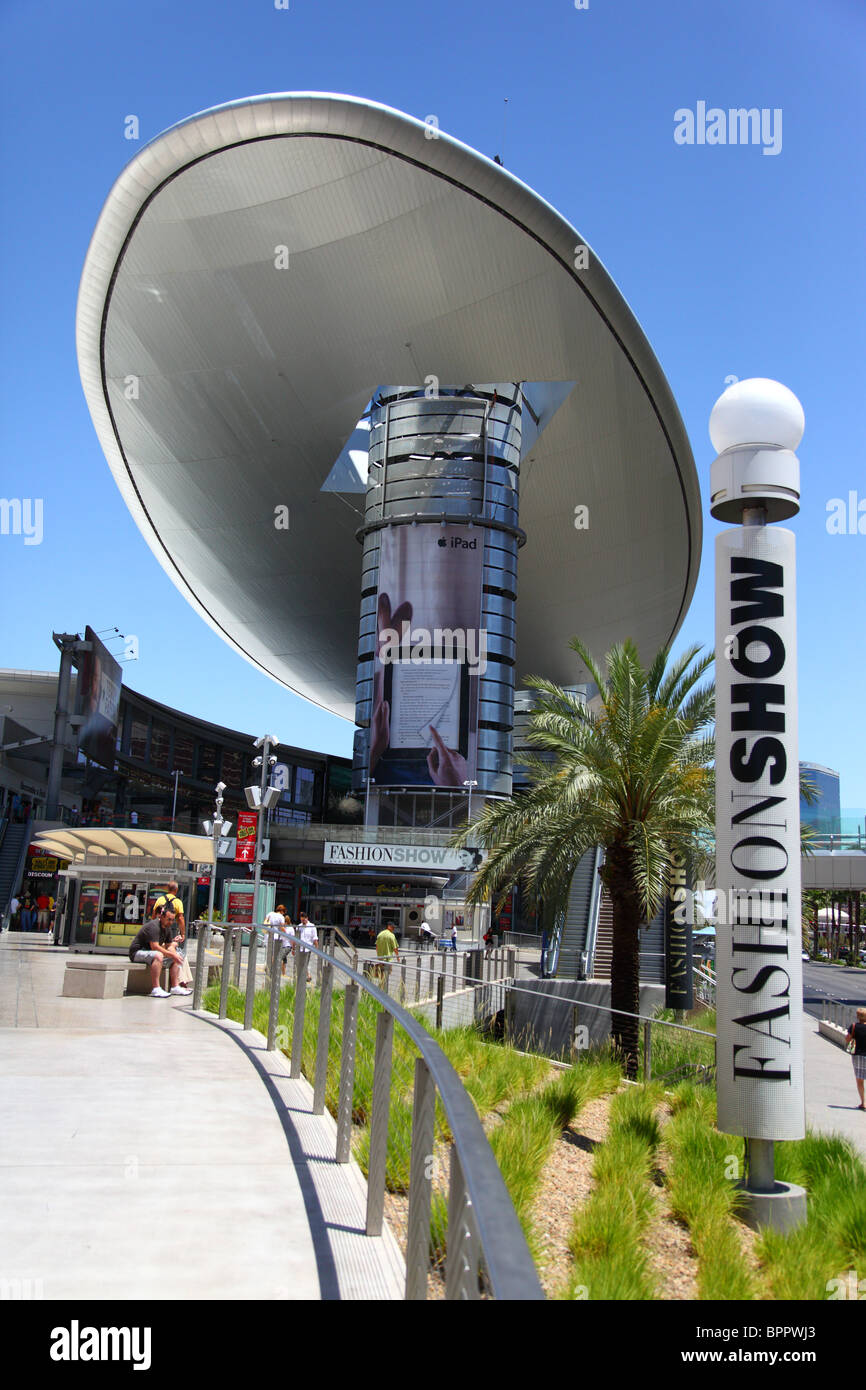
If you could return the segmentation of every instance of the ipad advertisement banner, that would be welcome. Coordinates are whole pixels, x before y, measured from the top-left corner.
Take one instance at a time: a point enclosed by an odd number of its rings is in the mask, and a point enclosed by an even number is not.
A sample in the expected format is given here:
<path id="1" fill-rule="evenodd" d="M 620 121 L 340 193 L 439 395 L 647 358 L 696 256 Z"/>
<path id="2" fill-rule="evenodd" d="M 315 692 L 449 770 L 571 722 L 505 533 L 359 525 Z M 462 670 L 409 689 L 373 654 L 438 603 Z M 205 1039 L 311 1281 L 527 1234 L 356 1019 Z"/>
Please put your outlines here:
<path id="1" fill-rule="evenodd" d="M 459 787 L 476 775 L 479 677 L 486 670 L 487 634 L 481 628 L 481 601 L 485 535 L 480 527 L 424 525 L 390 526 L 381 533 L 378 598 L 378 635 L 371 734 L 370 775 L 378 787 L 420 785 Z"/>
<path id="2" fill-rule="evenodd" d="M 85 639 L 91 649 L 85 653 L 79 675 L 79 686 L 81 693 L 80 711 L 83 716 L 80 737 L 80 749 L 93 761 L 108 769 L 113 769 L 116 752 L 117 727 L 122 681 L 122 668 L 88 625 L 85 630 Z"/>

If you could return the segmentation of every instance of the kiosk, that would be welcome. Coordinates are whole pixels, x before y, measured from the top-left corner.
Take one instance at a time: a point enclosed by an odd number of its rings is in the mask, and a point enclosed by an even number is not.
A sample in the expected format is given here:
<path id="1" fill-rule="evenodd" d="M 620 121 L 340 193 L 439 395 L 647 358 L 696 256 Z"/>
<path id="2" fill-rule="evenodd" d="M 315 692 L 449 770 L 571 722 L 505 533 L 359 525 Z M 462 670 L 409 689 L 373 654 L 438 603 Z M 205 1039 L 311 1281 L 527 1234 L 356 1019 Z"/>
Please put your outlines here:
<path id="1" fill-rule="evenodd" d="M 198 873 L 213 870 L 213 843 L 212 838 L 130 828 L 72 829 L 64 827 L 39 833 L 34 840 L 45 852 L 69 859 L 69 867 L 60 873 L 54 929 L 55 944 L 67 946 L 72 952 L 125 953 L 141 925 L 153 915 L 153 906 L 168 882 L 175 880 L 188 922 Z"/>

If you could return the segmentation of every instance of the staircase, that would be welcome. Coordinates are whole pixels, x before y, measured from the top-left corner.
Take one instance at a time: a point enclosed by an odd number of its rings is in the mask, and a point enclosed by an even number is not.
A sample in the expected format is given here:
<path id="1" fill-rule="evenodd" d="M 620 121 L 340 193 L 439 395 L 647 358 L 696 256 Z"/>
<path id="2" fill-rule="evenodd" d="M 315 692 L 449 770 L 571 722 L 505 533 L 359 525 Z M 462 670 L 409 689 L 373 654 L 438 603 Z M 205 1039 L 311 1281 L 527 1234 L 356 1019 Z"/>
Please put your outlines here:
<path id="1" fill-rule="evenodd" d="M 642 927 L 640 933 L 640 956 L 639 977 L 641 983 L 664 983 L 664 933 L 662 909 L 647 927 Z M 610 979 L 612 959 L 612 905 L 605 889 L 602 889 L 594 962 L 590 962 L 593 979 Z"/>
<path id="2" fill-rule="evenodd" d="M 7 821 L 0 842 L 0 917 L 5 917 L 8 911 L 9 903 L 18 884 L 23 860 L 30 837 L 30 822 L 20 824 Z"/>
<path id="3" fill-rule="evenodd" d="M 581 958 L 588 949 L 589 930 L 594 906 L 594 897 L 598 890 L 597 869 L 600 851 L 593 849 L 584 854 L 579 862 L 572 881 L 560 939 L 554 974 L 561 979 L 581 979 L 584 973 Z"/>

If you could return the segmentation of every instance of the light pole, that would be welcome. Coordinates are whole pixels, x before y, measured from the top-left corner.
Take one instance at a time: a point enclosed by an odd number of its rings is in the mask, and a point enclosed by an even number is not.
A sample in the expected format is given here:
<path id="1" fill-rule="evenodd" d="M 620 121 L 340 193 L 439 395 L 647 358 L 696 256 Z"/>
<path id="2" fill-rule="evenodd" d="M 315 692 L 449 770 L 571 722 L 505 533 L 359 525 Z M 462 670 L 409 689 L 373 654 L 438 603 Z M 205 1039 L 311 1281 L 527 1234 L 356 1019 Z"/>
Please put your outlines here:
<path id="1" fill-rule="evenodd" d="M 174 778 L 174 789 L 172 815 L 172 832 L 175 828 L 176 810 L 178 788 L 178 784 L 179 776 L 183 774 L 181 769 L 174 769 L 171 774 Z"/>
<path id="2" fill-rule="evenodd" d="M 256 961 L 258 945 L 259 898 L 261 885 L 263 813 L 270 810 L 280 797 L 280 787 L 269 787 L 271 769 L 279 760 L 270 750 L 278 745 L 278 741 L 274 736 L 266 735 L 254 741 L 254 746 L 262 750 L 260 755 L 253 760 L 253 767 L 260 769 L 259 786 L 244 788 L 248 805 L 257 811 L 254 890 L 253 899 L 253 922 L 251 926 L 247 962 L 247 981 L 245 1003 L 244 1027 L 248 1032 L 252 1027 Z"/>
<path id="3" fill-rule="evenodd" d="M 206 820 L 202 823 L 206 834 L 212 835 L 213 845 L 213 863 L 211 867 L 207 915 L 207 922 L 212 925 L 214 904 L 219 841 L 222 836 L 230 834 L 231 822 L 222 818 L 223 794 L 227 785 L 221 781 L 215 786 L 216 795 L 214 816 L 212 821 Z M 204 954 L 209 943 L 209 926 L 197 943 L 197 957 L 193 1009 L 200 1008 L 203 977 L 203 966 Z"/>
<path id="4" fill-rule="evenodd" d="M 472 789 L 478 785 L 477 780 L 467 779 L 469 780 L 464 780 L 463 785 L 468 788 L 468 803 L 467 824 L 471 824 L 471 807 Z"/>
<path id="5" fill-rule="evenodd" d="M 805 1133 L 801 942 L 801 863 L 797 724 L 795 534 L 772 524 L 798 514 L 801 481 L 796 453 L 805 425 L 801 404 L 785 386 L 765 378 L 735 382 L 717 401 L 710 417 L 710 436 L 718 453 L 711 470 L 711 512 L 717 520 L 740 524 L 716 537 L 716 884 L 722 909 L 716 936 L 718 1129 L 746 1137 L 745 1215 L 752 1225 L 788 1230 L 807 1219 L 804 1189 L 774 1180 L 774 1142 L 802 1138 Z"/>

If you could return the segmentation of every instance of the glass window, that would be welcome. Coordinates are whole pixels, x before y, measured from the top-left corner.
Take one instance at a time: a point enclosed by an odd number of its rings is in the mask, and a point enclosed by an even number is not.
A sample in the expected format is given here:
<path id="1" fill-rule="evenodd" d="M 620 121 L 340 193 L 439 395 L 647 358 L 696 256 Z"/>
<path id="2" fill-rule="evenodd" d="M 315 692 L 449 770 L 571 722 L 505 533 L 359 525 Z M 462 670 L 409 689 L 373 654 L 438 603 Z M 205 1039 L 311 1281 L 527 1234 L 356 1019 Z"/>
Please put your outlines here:
<path id="1" fill-rule="evenodd" d="M 396 801 L 395 797 L 384 793 L 379 793 L 378 822 L 381 825 L 394 825 L 396 813 Z"/>
<path id="2" fill-rule="evenodd" d="M 147 738 L 148 732 L 147 723 L 141 720 L 133 719 L 131 725 L 129 754 L 135 758 L 143 760 L 147 759 Z"/>
<path id="3" fill-rule="evenodd" d="M 218 766 L 219 760 L 217 747 L 211 745 L 201 744 L 199 748 L 198 763 L 198 780 L 207 781 L 216 780 L 218 775 Z"/>
<path id="4" fill-rule="evenodd" d="M 186 775 L 191 776 L 193 772 L 194 743 L 192 738 L 176 732 L 174 743 L 174 767 Z"/>
<path id="5" fill-rule="evenodd" d="M 222 755 L 222 778 L 229 787 L 236 789 L 244 785 L 243 779 L 244 773 L 244 754 L 238 750 L 224 749 Z"/>
<path id="6" fill-rule="evenodd" d="M 296 768 L 294 802 L 300 806 L 313 806 L 315 798 L 316 775 L 314 770 L 300 766 Z"/>
<path id="7" fill-rule="evenodd" d="M 171 738 L 170 731 L 167 727 L 155 723 L 152 727 L 151 740 L 151 753 L 150 760 L 157 767 L 167 768 L 169 764 Z"/>

